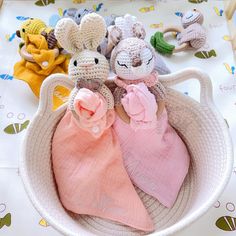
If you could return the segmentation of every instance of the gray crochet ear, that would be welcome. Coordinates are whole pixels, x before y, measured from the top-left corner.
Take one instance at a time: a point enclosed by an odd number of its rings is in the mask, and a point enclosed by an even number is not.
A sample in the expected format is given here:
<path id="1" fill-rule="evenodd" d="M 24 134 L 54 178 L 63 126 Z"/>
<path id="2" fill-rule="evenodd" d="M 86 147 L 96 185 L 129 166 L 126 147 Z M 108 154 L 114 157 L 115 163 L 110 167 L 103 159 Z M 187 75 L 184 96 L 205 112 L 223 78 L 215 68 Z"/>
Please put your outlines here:
<path id="1" fill-rule="evenodd" d="M 132 28 L 133 34 L 133 36 L 141 39 L 145 39 L 146 33 L 146 32 L 142 23 L 140 22 L 138 22 L 134 24 Z"/>
<path id="2" fill-rule="evenodd" d="M 106 25 L 104 20 L 103 17 L 95 13 L 91 13 L 86 15 L 82 18 L 80 26 L 80 30 L 82 34 L 84 47 L 90 50 L 97 50 L 97 48 L 102 41 L 105 37 L 106 35 Z"/>
<path id="3" fill-rule="evenodd" d="M 82 35 L 77 25 L 72 19 L 68 18 L 64 18 L 60 20 L 59 20 L 55 28 L 55 36 L 59 43 L 64 49 L 70 53 L 74 54 L 75 53 L 83 50 Z"/>

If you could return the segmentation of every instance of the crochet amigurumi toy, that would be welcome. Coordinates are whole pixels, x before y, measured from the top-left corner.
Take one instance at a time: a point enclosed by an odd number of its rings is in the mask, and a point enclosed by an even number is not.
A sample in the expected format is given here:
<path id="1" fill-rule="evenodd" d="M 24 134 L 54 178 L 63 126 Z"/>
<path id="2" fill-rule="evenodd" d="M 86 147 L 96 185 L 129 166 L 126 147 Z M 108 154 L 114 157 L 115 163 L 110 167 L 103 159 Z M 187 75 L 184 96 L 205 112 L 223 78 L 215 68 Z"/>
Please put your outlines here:
<path id="1" fill-rule="evenodd" d="M 70 8 L 66 10 L 63 15 L 64 18 L 69 18 L 73 19 L 76 23 L 77 24 L 79 25 L 83 17 L 88 14 L 94 12 L 92 9 L 81 8 L 79 9 L 74 8 Z M 115 23 L 114 21 L 116 17 L 115 15 L 109 15 L 111 16 L 107 16 L 103 17 L 105 21 L 107 27 L 111 25 L 114 25 Z"/>
<path id="2" fill-rule="evenodd" d="M 117 86 L 113 94 L 115 102 L 115 109 L 117 113 L 117 118 L 113 126 L 115 131 L 119 138 L 121 146 L 125 167 L 133 183 L 143 191 L 159 200 L 165 207 L 172 207 L 188 171 L 190 158 L 186 146 L 176 132 L 170 125 L 168 121 L 168 115 L 165 106 L 166 93 L 165 89 L 158 80 L 158 74 L 155 68 L 156 54 L 152 48 L 147 42 L 143 40 L 143 34 L 136 34 L 136 37 L 131 37 L 119 40 L 112 52 L 110 62 L 112 70 L 117 76 L 114 81 Z"/>
<path id="3" fill-rule="evenodd" d="M 143 39 L 145 39 L 146 33 L 144 26 L 142 22 L 138 21 L 136 17 L 128 14 L 124 15 L 126 16 L 117 17 L 115 20 L 115 25 L 108 27 L 108 36 L 105 43 L 104 40 L 102 45 L 100 45 L 102 50 L 101 50 L 103 54 L 110 58 L 110 55 L 113 49 L 119 41 L 130 37 L 137 37 Z M 171 72 L 170 71 L 161 57 L 158 53 L 155 53 L 155 70 L 157 70 L 159 74 L 168 74 Z"/>
<path id="4" fill-rule="evenodd" d="M 24 21 L 19 30 L 16 31 L 16 35 L 25 41 L 26 39 L 26 35 L 29 34 L 37 35 L 38 34 L 42 34 L 46 39 L 48 44 L 48 48 L 51 49 L 52 49 L 57 45 L 57 41 L 54 34 L 54 29 L 50 27 L 47 26 L 42 20 L 34 18 L 31 18 Z"/>
<path id="5" fill-rule="evenodd" d="M 69 78 L 75 82 L 75 87 L 72 91 L 68 103 L 68 109 L 60 121 L 53 136 L 52 145 L 52 154 L 53 168 L 61 202 L 66 209 L 75 213 L 95 216 L 115 221 L 141 230 L 150 232 L 154 230 L 154 225 L 148 213 L 133 186 L 124 167 L 121 154 L 119 142 L 112 127 L 115 117 L 114 104 L 114 100 L 111 92 L 104 83 L 109 74 L 109 64 L 105 57 L 97 51 L 97 48 L 106 35 L 106 28 L 104 19 L 96 13 L 91 13 L 83 17 L 79 26 L 71 19 L 67 18 L 61 19 L 57 24 L 55 30 L 56 37 L 59 42 L 72 56 L 69 66 Z"/>
<path id="6" fill-rule="evenodd" d="M 204 20 L 204 15 L 200 12 L 195 9 L 193 10 L 185 12 L 181 18 L 181 22 L 184 29 L 178 34 L 177 35 L 178 44 L 189 43 L 191 47 L 197 49 L 201 48 L 205 44 L 206 40 L 206 32 L 202 25 Z"/>

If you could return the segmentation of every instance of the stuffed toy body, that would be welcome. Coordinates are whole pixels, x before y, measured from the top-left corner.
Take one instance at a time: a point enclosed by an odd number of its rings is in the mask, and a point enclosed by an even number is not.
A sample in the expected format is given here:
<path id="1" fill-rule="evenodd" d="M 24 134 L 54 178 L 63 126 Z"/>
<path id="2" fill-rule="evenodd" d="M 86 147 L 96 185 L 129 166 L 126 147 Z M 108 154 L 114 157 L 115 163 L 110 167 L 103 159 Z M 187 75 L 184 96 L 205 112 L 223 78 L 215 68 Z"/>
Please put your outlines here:
<path id="1" fill-rule="evenodd" d="M 139 38 L 131 37 L 119 42 L 112 52 L 111 59 L 111 66 L 114 72 L 117 76 L 115 82 L 118 87 L 114 90 L 115 106 L 117 117 L 114 124 L 114 128 L 120 140 L 123 157 L 126 169 L 133 183 L 142 190 L 156 198 L 166 207 L 170 207 L 174 204 L 181 186 L 188 171 L 189 163 L 189 155 L 184 143 L 168 122 L 168 116 L 165 107 L 165 89 L 158 80 L 158 74 L 154 71 L 155 59 L 155 55 L 151 47 L 143 40 Z"/>
<path id="2" fill-rule="evenodd" d="M 67 111 L 57 126 L 52 142 L 52 153 L 53 169 L 61 202 L 66 209 L 75 213 L 90 215 L 112 220 L 135 228 L 140 230 L 149 232 L 154 230 L 154 225 L 129 178 L 124 166 L 119 142 L 112 126 L 115 118 L 114 103 L 113 97 L 109 89 L 105 86 L 104 82 L 108 78 L 109 70 L 109 65 L 105 57 L 96 51 L 98 46 L 106 33 L 106 29 L 104 19 L 95 13 L 85 15 L 82 20 L 79 28 L 72 19 L 63 19 L 58 22 L 55 30 L 55 34 L 60 44 L 69 52 L 73 55 L 69 65 L 69 76 L 75 83 L 75 87 L 72 91 L 69 99 L 69 103 Z"/>

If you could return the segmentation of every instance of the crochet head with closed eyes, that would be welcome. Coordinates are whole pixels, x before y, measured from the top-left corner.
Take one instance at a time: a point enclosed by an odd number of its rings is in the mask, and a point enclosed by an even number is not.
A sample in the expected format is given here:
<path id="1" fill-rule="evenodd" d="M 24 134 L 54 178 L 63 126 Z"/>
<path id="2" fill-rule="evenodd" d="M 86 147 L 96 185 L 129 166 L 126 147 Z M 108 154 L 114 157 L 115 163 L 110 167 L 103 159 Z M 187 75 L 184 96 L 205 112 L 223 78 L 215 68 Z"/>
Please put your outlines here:
<path id="1" fill-rule="evenodd" d="M 182 26 L 185 28 L 186 28 L 191 25 L 195 23 L 197 23 L 201 25 L 203 24 L 204 17 L 202 13 L 195 9 L 188 11 L 185 13 L 183 15 L 181 19 Z"/>
<path id="2" fill-rule="evenodd" d="M 72 54 L 72 57 L 69 64 L 69 78 L 76 82 L 81 79 L 99 79 L 104 82 L 108 77 L 109 73 L 109 64 L 104 56 L 97 52 L 97 48 L 106 35 L 106 27 L 104 19 L 96 13 L 92 13 L 87 15 L 81 20 L 81 24 L 78 26 L 72 19 L 68 18 L 64 18 L 59 21 L 56 26 L 55 31 L 55 35 L 58 41 L 63 48 L 67 51 Z"/>
<path id="3" fill-rule="evenodd" d="M 155 63 L 156 57 L 155 59 L 155 54 L 153 50 L 147 42 L 142 39 L 131 37 L 132 38 L 127 38 L 120 41 L 117 46 L 113 49 L 111 57 L 111 66 L 113 70 L 121 79 L 130 80 L 134 80 L 144 78 L 152 73 L 154 69 Z"/>

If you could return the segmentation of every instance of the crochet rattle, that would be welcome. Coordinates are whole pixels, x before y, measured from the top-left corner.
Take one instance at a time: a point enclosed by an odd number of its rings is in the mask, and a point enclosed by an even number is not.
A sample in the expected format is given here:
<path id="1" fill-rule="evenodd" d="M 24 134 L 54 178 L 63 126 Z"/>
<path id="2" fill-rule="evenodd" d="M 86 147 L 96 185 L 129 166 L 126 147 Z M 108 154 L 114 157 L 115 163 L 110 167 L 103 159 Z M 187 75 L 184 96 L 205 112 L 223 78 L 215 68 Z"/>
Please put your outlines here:
<path id="1" fill-rule="evenodd" d="M 150 41 L 152 45 L 156 50 L 162 54 L 171 54 L 181 52 L 190 49 L 198 49 L 205 45 L 206 39 L 206 33 L 203 27 L 202 28 L 203 20 L 204 18 L 202 13 L 194 9 L 194 10 L 186 12 L 186 13 L 182 15 L 181 19 L 182 27 L 176 26 L 174 26 L 164 27 L 162 31 L 158 31 L 152 36 Z M 164 37 L 166 33 L 167 33 L 170 32 L 177 33 L 177 40 L 179 45 L 177 46 L 167 43 Z"/>
<path id="2" fill-rule="evenodd" d="M 106 32 L 105 20 L 94 12 L 83 17 L 79 26 L 71 19 L 67 18 L 61 19 L 57 24 L 55 30 L 55 34 L 58 41 L 67 51 L 73 55 L 70 61 L 69 68 L 69 78 L 75 82 L 75 87 L 72 91 L 68 103 L 68 109 L 56 128 L 52 142 L 52 154 L 53 168 L 60 198 L 63 205 L 66 209 L 75 213 L 90 215 L 112 220 L 145 231 L 154 231 L 153 223 L 148 214 L 142 202 L 136 192 L 124 168 L 121 153 L 120 146 L 112 127 L 115 117 L 113 96 L 104 83 L 108 77 L 109 71 L 109 65 L 105 57 L 97 51 L 97 48 L 105 36 Z"/>
<path id="3" fill-rule="evenodd" d="M 142 190 L 148 194 L 158 199 L 161 203 L 167 207 L 173 206 L 184 179 L 188 171 L 189 163 L 189 155 L 185 145 L 174 129 L 168 124 L 168 116 L 165 107 L 165 99 L 166 95 L 164 87 L 158 80 L 158 75 L 154 68 L 156 58 L 155 53 L 149 44 L 142 39 L 142 34 L 138 38 L 132 37 L 121 40 L 112 52 L 110 61 L 112 69 L 117 76 L 114 81 L 117 86 L 113 94 L 115 101 L 115 109 L 117 113 L 117 117 L 114 126 L 115 131 L 119 138 L 121 146 L 125 167 L 133 183 Z"/>

